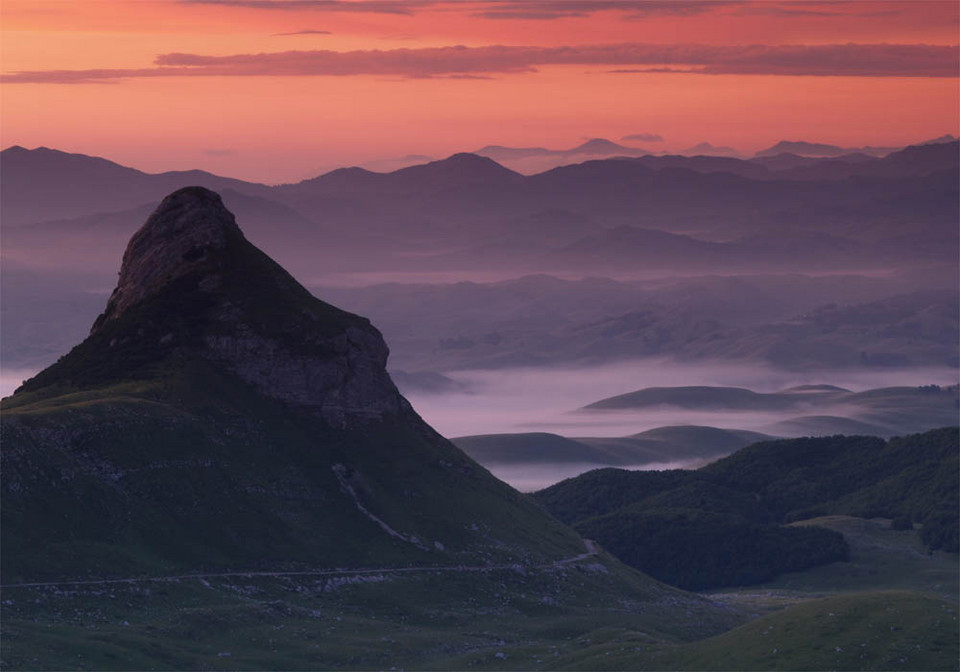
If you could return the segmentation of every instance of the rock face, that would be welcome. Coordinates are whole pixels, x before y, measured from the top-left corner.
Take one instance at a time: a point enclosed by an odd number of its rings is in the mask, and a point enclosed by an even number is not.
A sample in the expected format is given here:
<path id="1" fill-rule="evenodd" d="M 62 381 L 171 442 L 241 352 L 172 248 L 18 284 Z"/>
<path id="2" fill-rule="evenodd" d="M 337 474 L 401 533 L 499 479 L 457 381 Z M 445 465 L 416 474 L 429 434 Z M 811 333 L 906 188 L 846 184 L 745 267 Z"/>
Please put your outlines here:
<path id="1" fill-rule="evenodd" d="M 200 187 L 188 187 L 170 194 L 131 239 L 124 256 L 118 284 L 90 334 L 109 336 L 108 347 L 133 346 L 148 339 L 160 347 L 159 357 L 176 348 L 185 348 L 221 365 L 268 396 L 315 411 L 331 423 L 338 425 L 411 410 L 386 373 L 388 350 L 379 332 L 367 320 L 344 312 L 313 298 L 302 286 L 247 241 L 217 193 Z M 151 311 L 151 304 L 164 306 Z"/>
<path id="2" fill-rule="evenodd" d="M 119 281 L 110 298 L 105 311 L 93 326 L 94 331 L 105 322 L 115 318 L 127 308 L 160 291 L 173 280 L 180 277 L 222 255 L 228 243 L 241 244 L 243 236 L 232 214 L 225 207 L 219 195 L 201 187 L 189 187 L 177 191 L 166 197 L 144 225 L 132 237 L 124 254 Z"/>

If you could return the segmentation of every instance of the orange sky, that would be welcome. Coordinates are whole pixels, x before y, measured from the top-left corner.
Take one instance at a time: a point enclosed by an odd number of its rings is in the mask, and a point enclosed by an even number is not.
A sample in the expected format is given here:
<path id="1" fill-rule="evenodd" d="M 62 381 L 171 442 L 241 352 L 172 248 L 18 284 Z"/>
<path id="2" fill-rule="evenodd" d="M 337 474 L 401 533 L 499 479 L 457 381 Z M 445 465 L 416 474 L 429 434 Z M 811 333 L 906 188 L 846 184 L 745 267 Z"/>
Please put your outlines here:
<path id="1" fill-rule="evenodd" d="M 337 166 L 416 153 L 438 157 L 491 144 L 567 148 L 591 137 L 619 138 L 636 133 L 659 134 L 664 142 L 640 143 L 654 151 L 681 149 L 703 141 L 751 152 L 783 139 L 894 146 L 958 132 L 957 39 L 959 10 L 957 2 L 736 2 L 595 0 L 462 0 L 455 2 L 380 0 L 2 0 L 2 145 L 45 146 L 102 156 L 149 171 L 198 167 L 222 174 L 271 182 L 297 180 Z"/>

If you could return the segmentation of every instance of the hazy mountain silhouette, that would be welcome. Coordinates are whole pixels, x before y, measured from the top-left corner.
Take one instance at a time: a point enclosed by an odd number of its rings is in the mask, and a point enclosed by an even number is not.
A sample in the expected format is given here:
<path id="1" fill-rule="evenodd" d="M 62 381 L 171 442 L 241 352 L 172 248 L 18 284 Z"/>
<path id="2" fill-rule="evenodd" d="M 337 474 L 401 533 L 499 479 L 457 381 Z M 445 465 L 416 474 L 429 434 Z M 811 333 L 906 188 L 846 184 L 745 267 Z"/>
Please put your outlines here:
<path id="1" fill-rule="evenodd" d="M 0 152 L 0 166 L 3 176 L 0 192 L 0 213 L 4 227 L 123 210 L 146 204 L 155 204 L 165 195 L 178 188 L 189 185 L 199 185 L 218 190 L 229 189 L 252 196 L 268 197 L 269 190 L 266 186 L 218 176 L 200 170 L 178 171 L 150 174 L 97 157 L 68 153 L 42 147 L 30 150 L 14 145 Z"/>
<path id="2" fill-rule="evenodd" d="M 580 437 L 570 438 L 548 433 L 493 434 L 456 437 L 452 439 L 455 444 L 483 465 L 512 464 L 553 464 L 566 462 L 604 466 L 635 466 L 654 463 L 666 464 L 685 461 L 715 459 L 729 454 L 752 443 L 771 438 L 767 435 L 755 432 L 689 425 L 685 426 L 666 426 L 623 437 Z"/>
<path id="3" fill-rule="evenodd" d="M 732 147 L 724 146 L 716 146 L 708 142 L 702 142 L 696 145 L 678 152 L 678 154 L 692 156 L 717 156 L 739 158 L 742 156 L 740 152 Z"/>
<path id="4" fill-rule="evenodd" d="M 541 273 L 615 276 L 624 279 L 681 273 L 899 273 L 930 280 L 887 287 L 890 295 L 937 287 L 955 287 L 958 208 L 958 142 L 912 147 L 884 158 L 797 159 L 793 167 L 768 167 L 784 156 L 747 161 L 721 157 L 650 156 L 588 161 L 525 177 L 486 158 L 467 154 L 383 174 L 356 168 L 342 169 L 296 184 L 273 187 L 248 184 L 222 192 L 229 205 L 248 223 L 248 234 L 299 277 L 311 280 L 321 274 L 402 273 L 494 274 L 504 277 Z M 504 319 L 488 311 L 485 318 L 491 326 L 432 334 L 432 342 L 473 343 L 472 347 L 436 350 L 437 365 L 424 361 L 428 340 L 398 341 L 401 369 L 445 371 L 450 366 L 575 361 L 656 355 L 751 358 L 795 368 L 808 364 L 846 367 L 861 361 L 874 365 L 956 362 L 955 346 L 947 347 L 950 330 L 926 331 L 909 343 L 900 328 L 884 332 L 882 320 L 870 325 L 865 347 L 858 347 L 853 321 L 826 335 L 805 317 L 780 327 L 760 316 L 747 327 L 726 316 L 663 306 L 617 305 L 616 310 L 574 322 L 551 318 L 531 328 L 529 342 L 503 331 Z M 4 263 L 19 274 L 8 277 L 4 291 L 13 312 L 4 323 L 3 353 L 54 352 L 66 345 L 53 334 L 9 326 L 30 315 L 41 315 L 44 295 L 51 306 L 69 295 L 89 306 L 79 290 L 108 290 L 124 240 L 151 209 L 147 197 L 158 181 L 182 178 L 180 174 L 147 175 L 109 162 L 55 151 L 11 149 L 4 153 L 4 189 L 23 184 L 23 193 L 3 200 L 33 224 L 4 229 Z M 925 295 L 911 316 L 882 308 L 877 314 L 898 324 L 915 318 L 936 325 L 949 318 L 948 303 Z M 40 297 L 19 272 L 53 267 L 79 274 L 76 279 L 56 273 L 60 294 L 47 282 Z M 49 211 L 71 211 L 72 218 L 40 223 L 37 217 Z M 117 175 L 122 188 L 97 186 L 91 175 L 105 181 Z M 470 308 L 461 302 L 446 308 L 459 316 Z M 482 338 L 493 331 L 501 334 L 496 346 Z M 797 305 L 781 293 L 779 301 L 783 306 Z M 445 323 L 443 316 L 427 315 L 433 324 Z M 24 197 L 40 202 L 34 214 Z M 777 319 L 800 318 L 803 310 Z M 41 194 L 68 194 L 63 200 Z M 876 294 L 855 301 L 882 299 Z"/>
<path id="5" fill-rule="evenodd" d="M 705 155 L 686 156 L 682 155 L 665 155 L 659 156 L 649 155 L 635 159 L 638 163 L 656 170 L 660 170 L 664 168 L 681 168 L 702 173 L 729 173 L 752 179 L 772 179 L 771 172 L 766 166 L 741 160 L 732 156 L 717 155 L 713 156 Z"/>
<path id="6" fill-rule="evenodd" d="M 561 211 L 607 227 L 624 226 L 688 234 L 696 232 L 728 240 L 760 232 L 771 233 L 771 220 L 780 228 L 801 225 L 848 237 L 843 227 L 870 225 L 875 235 L 882 225 L 892 234 L 907 217 L 922 232 L 927 222 L 944 233 L 955 212 L 957 159 L 956 143 L 912 147 L 880 160 L 813 163 L 771 173 L 768 167 L 724 157 L 652 157 L 594 160 L 525 177 L 483 157 L 467 154 L 387 173 L 375 173 L 358 168 L 340 169 L 300 183 L 273 187 L 230 181 L 229 188 L 237 193 L 272 200 L 293 209 L 280 220 L 322 222 L 326 245 L 364 244 L 368 256 L 379 264 L 384 245 L 413 245 L 420 254 L 469 242 L 492 242 L 512 233 L 507 222 L 548 211 Z M 168 182 L 181 181 L 193 173 L 144 174 L 105 161 L 44 150 L 29 151 L 14 148 L 4 151 L 5 207 L 9 208 L 8 224 L 116 212 L 151 203 L 151 194 Z M 109 180 L 119 180 L 123 188 L 108 188 Z"/>
<path id="7" fill-rule="evenodd" d="M 870 147 L 846 148 L 830 144 L 801 141 L 781 141 L 766 149 L 758 151 L 755 156 L 759 157 L 768 156 L 773 156 L 784 153 L 790 153 L 804 156 L 825 157 L 833 157 L 853 153 L 862 153 L 877 156 L 882 156 L 901 149 L 900 147 Z"/>
<path id="8" fill-rule="evenodd" d="M 540 147 L 526 148 L 516 148 L 497 145 L 488 145 L 472 153 L 487 157 L 497 161 L 551 156 L 556 157 L 574 157 L 578 155 L 589 156 L 637 156 L 651 153 L 649 151 L 641 148 L 625 146 L 603 138 L 594 138 L 572 148 L 563 150 L 552 150 Z"/>

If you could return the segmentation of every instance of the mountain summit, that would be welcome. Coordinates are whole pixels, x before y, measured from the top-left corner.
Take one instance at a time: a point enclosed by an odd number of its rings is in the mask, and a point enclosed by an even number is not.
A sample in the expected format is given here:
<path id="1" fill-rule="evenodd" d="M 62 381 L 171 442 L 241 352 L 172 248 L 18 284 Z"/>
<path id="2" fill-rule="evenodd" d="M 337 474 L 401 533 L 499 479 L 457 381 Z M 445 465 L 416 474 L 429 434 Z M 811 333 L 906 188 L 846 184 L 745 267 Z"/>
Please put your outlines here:
<path id="1" fill-rule="evenodd" d="M 247 241 L 218 194 L 200 187 L 187 187 L 168 196 L 131 239 L 124 255 L 118 285 L 91 331 L 91 337 L 62 360 L 23 386 L 29 391 L 58 378 L 83 387 L 153 376 L 174 358 L 191 358 L 218 365 L 269 397 L 312 409 L 330 423 L 339 424 L 408 409 L 385 370 L 388 351 L 379 332 L 365 319 L 340 310 L 316 299 L 284 270 Z"/>
<path id="2" fill-rule="evenodd" d="M 318 300 L 272 260 L 247 241 L 216 193 L 193 186 L 169 195 L 132 238 L 125 252 L 118 285 L 87 339 L 2 402 L 2 537 L 5 580 L 146 574 L 204 569 L 388 566 L 448 564 L 541 563 L 583 552 L 581 540 L 526 498 L 499 481 L 427 426 L 399 393 L 385 370 L 388 350 L 379 332 L 366 320 Z"/>
<path id="3" fill-rule="evenodd" d="M 179 190 L 165 198 L 143 226 L 131 239 L 124 255 L 118 285 L 94 330 L 105 321 L 115 318 L 127 308 L 162 290 L 165 285 L 201 266 L 207 266 L 213 274 L 217 267 L 222 267 L 228 245 L 242 245 L 243 236 L 232 215 L 225 207 L 219 195 L 201 187 L 189 187 Z"/>

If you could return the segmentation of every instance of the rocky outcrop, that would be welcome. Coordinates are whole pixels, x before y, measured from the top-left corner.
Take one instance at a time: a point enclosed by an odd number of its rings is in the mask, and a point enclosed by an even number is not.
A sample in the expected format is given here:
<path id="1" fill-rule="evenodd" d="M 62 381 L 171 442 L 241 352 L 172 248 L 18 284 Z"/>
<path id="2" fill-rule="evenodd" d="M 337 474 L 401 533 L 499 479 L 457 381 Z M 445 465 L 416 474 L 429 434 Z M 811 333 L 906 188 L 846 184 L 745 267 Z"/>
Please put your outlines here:
<path id="1" fill-rule="evenodd" d="M 224 367 L 263 394 L 310 410 L 336 426 L 411 410 L 386 373 L 388 350 L 379 332 L 368 321 L 316 300 L 293 278 L 248 242 L 218 194 L 200 187 L 190 187 L 171 193 L 133 236 L 125 252 L 117 286 L 90 334 L 107 336 L 110 349 L 148 338 L 163 347 L 162 356 L 177 348 L 186 348 Z M 133 324 L 119 326 L 127 314 L 137 314 Z"/>
<path id="2" fill-rule="evenodd" d="M 246 335 L 220 335 L 207 337 L 205 355 L 223 364 L 239 377 L 254 386 L 263 394 L 319 413 L 330 423 L 341 426 L 353 420 L 374 419 L 411 408 L 396 389 L 385 370 L 387 349 L 380 335 L 349 327 L 342 335 L 326 340 L 324 344 L 332 356 L 321 357 L 298 354 L 277 341 L 265 338 L 253 333 Z"/>
<path id="3" fill-rule="evenodd" d="M 95 323 L 91 331 L 96 330 L 109 320 L 114 319 L 131 306 L 160 291 L 172 281 L 211 261 L 224 252 L 230 242 L 241 244 L 246 242 L 232 214 L 225 207 L 219 194 L 201 187 L 187 187 L 174 192 L 165 198 L 143 226 L 133 235 L 124 253 L 118 284 L 112 293 L 105 311 Z"/>

